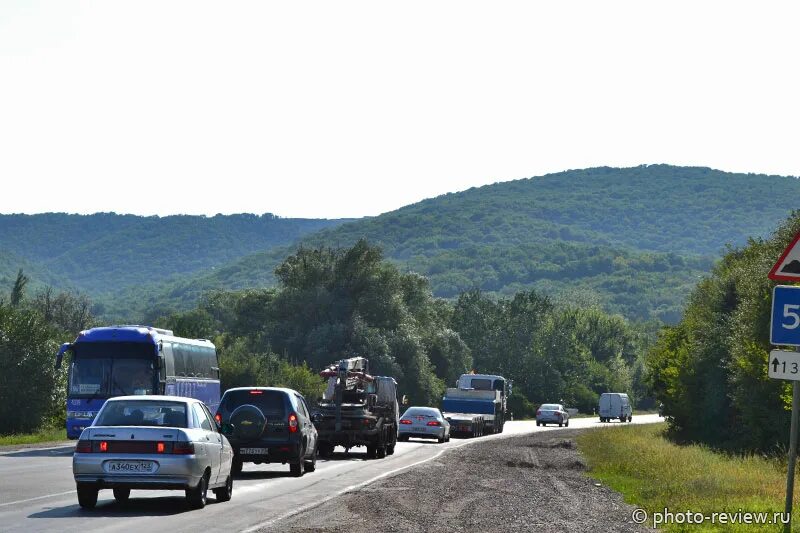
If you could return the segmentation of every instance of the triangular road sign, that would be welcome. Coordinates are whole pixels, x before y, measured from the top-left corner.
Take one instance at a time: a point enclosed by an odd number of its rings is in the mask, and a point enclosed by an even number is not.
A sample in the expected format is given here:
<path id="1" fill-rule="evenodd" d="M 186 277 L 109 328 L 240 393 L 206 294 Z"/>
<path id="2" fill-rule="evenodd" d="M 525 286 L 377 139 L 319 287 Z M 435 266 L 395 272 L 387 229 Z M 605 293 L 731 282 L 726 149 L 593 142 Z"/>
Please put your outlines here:
<path id="1" fill-rule="evenodd" d="M 800 281 L 800 234 L 799 232 L 784 251 L 769 273 L 768 277 L 773 280 L 780 281 Z"/>

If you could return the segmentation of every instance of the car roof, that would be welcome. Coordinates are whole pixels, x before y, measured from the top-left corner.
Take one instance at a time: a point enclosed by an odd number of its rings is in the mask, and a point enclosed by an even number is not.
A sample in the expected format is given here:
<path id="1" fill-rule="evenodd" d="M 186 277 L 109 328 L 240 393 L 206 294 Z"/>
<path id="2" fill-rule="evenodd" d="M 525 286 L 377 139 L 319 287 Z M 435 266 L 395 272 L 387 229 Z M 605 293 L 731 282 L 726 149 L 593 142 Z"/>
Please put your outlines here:
<path id="1" fill-rule="evenodd" d="M 439 410 L 439 409 L 435 407 L 427 406 L 411 406 L 406 409 L 406 411 L 413 409 L 424 410 L 440 411 Z"/>
<path id="2" fill-rule="evenodd" d="M 109 398 L 107 401 L 143 400 L 150 401 L 162 401 L 189 402 L 199 402 L 201 401 L 194 398 L 176 396 L 154 395 L 128 395 L 126 396 L 117 396 Z"/>
<path id="3" fill-rule="evenodd" d="M 268 387 L 255 386 L 251 387 L 238 387 L 227 389 L 224 394 L 227 394 L 228 392 L 257 390 L 282 392 L 288 394 L 294 393 L 300 395 L 302 398 L 302 394 L 292 389 L 281 387 Z"/>

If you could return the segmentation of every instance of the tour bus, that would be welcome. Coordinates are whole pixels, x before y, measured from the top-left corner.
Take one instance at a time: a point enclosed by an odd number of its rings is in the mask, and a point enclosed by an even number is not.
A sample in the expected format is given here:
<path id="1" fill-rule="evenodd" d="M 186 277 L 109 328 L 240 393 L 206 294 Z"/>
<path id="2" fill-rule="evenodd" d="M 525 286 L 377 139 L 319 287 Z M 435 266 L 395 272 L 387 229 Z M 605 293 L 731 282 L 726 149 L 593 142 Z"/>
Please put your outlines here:
<path id="1" fill-rule="evenodd" d="M 202 339 L 197 340 L 175 337 L 172 331 L 145 326 L 112 326 L 94 328 L 81 332 L 73 343 L 64 343 L 56 356 L 56 368 L 60 367 L 65 353 L 70 353 L 67 396 L 66 430 L 68 438 L 77 439 L 85 427 L 89 426 L 106 399 L 114 396 L 155 394 L 183 396 L 202 400 L 215 413 L 220 401 L 220 388 L 219 369 L 215 346 L 209 341 Z"/>

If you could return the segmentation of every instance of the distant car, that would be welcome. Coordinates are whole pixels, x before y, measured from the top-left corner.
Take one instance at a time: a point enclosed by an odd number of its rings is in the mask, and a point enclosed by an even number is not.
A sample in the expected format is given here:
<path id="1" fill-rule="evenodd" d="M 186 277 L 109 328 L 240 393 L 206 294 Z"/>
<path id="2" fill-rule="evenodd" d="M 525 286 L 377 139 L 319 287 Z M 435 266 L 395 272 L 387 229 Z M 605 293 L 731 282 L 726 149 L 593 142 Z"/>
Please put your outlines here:
<path id="1" fill-rule="evenodd" d="M 398 440 L 402 441 L 406 441 L 411 437 L 419 438 L 436 439 L 440 443 L 446 442 L 450 440 L 450 425 L 439 409 L 430 407 L 420 407 L 409 407 L 401 417 L 398 432 Z"/>
<path id="2" fill-rule="evenodd" d="M 121 504 L 128 500 L 132 489 L 153 490 L 185 490 L 186 498 L 192 508 L 205 507 L 208 489 L 212 488 L 218 502 L 231 500 L 233 485 L 231 470 L 233 450 L 227 439 L 218 431 L 218 427 L 206 406 L 199 400 L 181 397 L 137 395 L 115 397 L 107 400 L 90 427 L 83 430 L 76 445 L 73 461 L 73 471 L 80 507 L 92 508 L 96 505 L 99 489 L 113 489 L 114 498 Z"/>
<path id="3" fill-rule="evenodd" d="M 601 422 L 610 422 L 611 419 L 618 419 L 622 422 L 632 422 L 632 407 L 628 395 L 624 393 L 604 393 L 600 396 L 599 403 L 599 417 Z"/>
<path id="4" fill-rule="evenodd" d="M 286 388 L 259 387 L 242 387 L 227 390 L 221 399 L 219 409 L 215 416 L 234 449 L 233 475 L 240 473 L 245 462 L 290 464 L 290 473 L 297 477 L 315 470 L 318 444 L 317 431 L 312 422 L 306 401 L 299 392 Z"/>
<path id="5" fill-rule="evenodd" d="M 542 404 L 537 411 L 536 416 L 536 422 L 537 426 L 545 426 L 549 423 L 556 424 L 560 427 L 564 426 L 568 427 L 570 415 L 561 404 Z"/>

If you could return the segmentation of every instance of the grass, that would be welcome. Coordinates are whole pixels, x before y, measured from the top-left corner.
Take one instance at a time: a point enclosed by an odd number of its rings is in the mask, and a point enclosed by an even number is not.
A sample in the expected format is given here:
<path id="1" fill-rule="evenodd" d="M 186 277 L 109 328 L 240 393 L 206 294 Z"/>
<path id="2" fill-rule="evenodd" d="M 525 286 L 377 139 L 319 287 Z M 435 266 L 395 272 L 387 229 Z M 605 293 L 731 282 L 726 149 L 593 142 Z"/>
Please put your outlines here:
<path id="1" fill-rule="evenodd" d="M 32 444 L 67 440 L 66 431 L 64 427 L 56 429 L 44 429 L 34 433 L 22 434 L 16 434 L 0 436 L 0 446 L 9 445 Z"/>
<path id="2" fill-rule="evenodd" d="M 600 431 L 590 431 L 578 437 L 578 446 L 589 464 L 590 475 L 622 494 L 627 502 L 647 510 L 652 518 L 652 511 L 663 511 L 665 507 L 674 513 L 688 510 L 707 514 L 718 511 L 782 512 L 784 507 L 786 476 L 786 461 L 754 455 L 738 456 L 726 455 L 698 445 L 676 445 L 663 437 L 664 426 L 659 424 L 606 428 Z M 706 523 L 700 525 L 672 525 L 660 526 L 666 531 L 777 531 L 781 527 L 746 524 L 720 526 Z M 800 531 L 800 515 L 793 519 L 793 530 Z M 800 491 L 795 490 L 794 503 L 800 502 Z"/>

